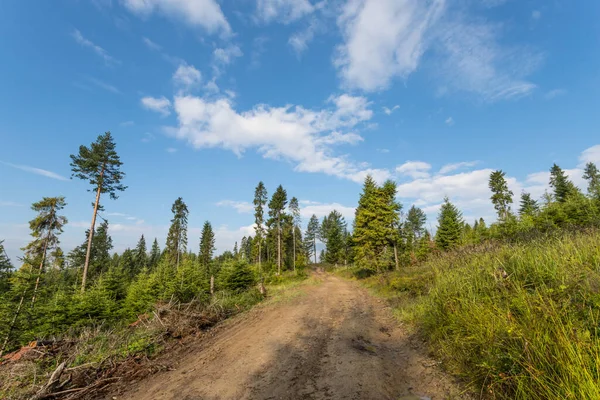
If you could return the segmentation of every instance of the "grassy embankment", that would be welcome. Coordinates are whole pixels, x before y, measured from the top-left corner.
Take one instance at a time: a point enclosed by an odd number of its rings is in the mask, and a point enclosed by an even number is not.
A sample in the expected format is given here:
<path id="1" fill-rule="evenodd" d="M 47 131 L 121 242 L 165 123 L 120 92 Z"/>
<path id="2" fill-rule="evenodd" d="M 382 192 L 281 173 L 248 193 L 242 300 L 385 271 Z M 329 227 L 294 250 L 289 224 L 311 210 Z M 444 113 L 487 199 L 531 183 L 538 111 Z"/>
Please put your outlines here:
<path id="1" fill-rule="evenodd" d="M 390 300 L 399 318 L 412 323 L 417 333 L 428 340 L 433 350 L 449 371 L 463 377 L 476 392 L 486 398 L 509 399 L 600 399 L 600 231 L 558 234 L 523 244 L 488 244 L 437 255 L 421 265 L 384 275 L 373 276 L 363 281 L 378 294 Z M 342 272 L 346 276 L 358 276 L 359 270 Z"/>

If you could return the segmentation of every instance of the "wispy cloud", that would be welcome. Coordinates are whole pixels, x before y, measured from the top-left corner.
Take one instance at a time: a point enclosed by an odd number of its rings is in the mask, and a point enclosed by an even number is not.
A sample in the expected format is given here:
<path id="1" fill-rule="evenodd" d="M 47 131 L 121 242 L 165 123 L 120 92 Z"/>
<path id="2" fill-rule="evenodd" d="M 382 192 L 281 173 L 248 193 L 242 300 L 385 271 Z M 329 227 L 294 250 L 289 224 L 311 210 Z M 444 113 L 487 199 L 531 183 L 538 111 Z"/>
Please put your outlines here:
<path id="1" fill-rule="evenodd" d="M 438 173 L 443 175 L 457 170 L 465 168 L 469 168 L 475 166 L 480 162 L 476 161 L 469 161 L 467 162 L 460 162 L 448 164 L 444 165 L 439 171 L 440 172 Z"/>
<path id="2" fill-rule="evenodd" d="M 23 204 L 11 201 L 0 201 L 0 207 L 24 207 L 24 205 Z"/>
<path id="3" fill-rule="evenodd" d="M 141 140 L 142 142 L 147 143 L 155 139 L 155 137 L 152 133 L 146 132 L 145 134 L 144 132 L 144 136 Z"/>
<path id="4" fill-rule="evenodd" d="M 160 51 L 162 48 L 163 47 L 154 42 L 148 38 L 147 37 L 143 37 L 142 40 L 145 45 L 150 49 L 156 51 Z"/>
<path id="5" fill-rule="evenodd" d="M 445 121 L 445 123 L 449 126 L 451 126 L 455 124 L 455 122 L 453 118 L 452 117 L 448 117 Z"/>
<path id="6" fill-rule="evenodd" d="M 254 210 L 254 206 L 251 203 L 243 201 L 226 200 L 222 200 L 215 204 L 218 206 L 223 207 L 231 207 L 235 209 L 238 213 L 250 213 Z"/>
<path id="7" fill-rule="evenodd" d="M 171 153 L 176 153 L 177 151 L 177 149 L 172 147 L 169 147 L 165 149 L 166 151 L 167 152 L 173 154 Z"/>
<path id="8" fill-rule="evenodd" d="M 149 97 L 151 96 L 146 96 L 141 99 L 141 103 L 143 107 L 149 110 L 154 111 L 160 114 L 164 117 L 170 115 L 171 101 L 163 96 L 159 98 Z"/>
<path id="9" fill-rule="evenodd" d="M 134 121 L 128 120 L 130 121 L 124 121 L 119 124 L 122 127 L 127 127 L 135 125 Z"/>
<path id="10" fill-rule="evenodd" d="M 399 105 L 395 105 L 391 108 L 385 107 L 387 106 L 382 107 L 383 110 L 386 115 L 390 115 L 395 111 L 401 107 Z"/>
<path id="11" fill-rule="evenodd" d="M 111 56 L 105 49 L 95 44 L 91 41 L 84 37 L 78 29 L 75 29 L 71 34 L 75 41 L 82 46 L 92 49 L 95 53 L 103 59 L 106 65 L 111 65 L 120 64 L 120 61 Z"/>
<path id="12" fill-rule="evenodd" d="M 48 170 L 38 168 L 30 166 L 25 165 L 13 164 L 8 162 L 0 161 L 0 163 L 10 167 L 31 173 L 63 181 L 68 181 L 68 178 Z"/>
<path id="13" fill-rule="evenodd" d="M 117 94 L 121 94 L 121 91 L 116 87 L 112 85 L 98 79 L 92 77 L 88 77 L 87 80 L 96 86 L 104 90 Z"/>
<path id="14" fill-rule="evenodd" d="M 555 89 L 547 92 L 544 96 L 545 99 L 547 100 L 551 100 L 553 99 L 567 94 L 567 90 L 563 89 Z"/>

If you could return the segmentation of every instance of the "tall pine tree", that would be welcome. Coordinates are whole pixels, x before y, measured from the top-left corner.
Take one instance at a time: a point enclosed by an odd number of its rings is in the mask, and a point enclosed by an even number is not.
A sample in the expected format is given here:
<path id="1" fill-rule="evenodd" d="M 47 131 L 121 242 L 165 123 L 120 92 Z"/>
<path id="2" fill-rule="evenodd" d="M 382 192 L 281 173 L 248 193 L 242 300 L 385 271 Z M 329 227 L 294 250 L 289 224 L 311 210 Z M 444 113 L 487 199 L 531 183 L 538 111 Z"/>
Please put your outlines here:
<path id="1" fill-rule="evenodd" d="M 87 246 L 81 285 L 81 291 L 84 292 L 86 287 L 86 283 L 91 254 L 92 241 L 95 229 L 95 225 L 97 213 L 100 208 L 100 200 L 101 194 L 108 193 L 111 199 L 117 199 L 117 191 L 124 191 L 127 187 L 121 184 L 121 180 L 125 177 L 125 173 L 120 170 L 122 163 L 116 151 L 116 145 L 110 132 L 106 132 L 104 135 L 99 135 L 97 139 L 89 148 L 85 146 L 80 146 L 78 155 L 71 155 L 72 176 L 89 182 L 92 187 L 89 191 L 96 191 L 96 196 L 93 208 L 93 213 L 91 225 L 88 236 Z"/>
<path id="2" fill-rule="evenodd" d="M 259 271 L 262 271 L 262 243 L 264 239 L 264 208 L 267 202 L 267 191 L 264 184 L 261 180 L 257 186 L 255 190 L 255 194 L 253 202 L 255 211 L 255 239 L 254 241 L 258 247 L 258 251 L 257 255 L 258 257 Z"/>
<path id="3" fill-rule="evenodd" d="M 178 269 L 182 253 L 185 253 L 187 246 L 187 234 L 188 216 L 189 212 L 187 206 L 180 196 L 174 203 L 172 207 L 173 218 L 171 221 L 171 225 L 167 236 L 166 249 L 169 259 L 172 265 L 174 264 Z"/>
<path id="4" fill-rule="evenodd" d="M 532 216 L 536 215 L 539 211 L 539 206 L 536 200 L 532 198 L 530 193 L 522 192 L 520 201 L 519 214 L 521 217 L 528 216 Z"/>
<path id="5" fill-rule="evenodd" d="M 140 238 L 134 251 L 135 271 L 136 275 L 148 266 L 148 259 L 146 241 L 143 233 Z"/>
<path id="6" fill-rule="evenodd" d="M 158 265 L 161 255 L 161 251 L 158 243 L 157 238 L 155 238 L 151 248 L 150 255 L 148 262 L 150 269 L 154 269 Z"/>
<path id="7" fill-rule="evenodd" d="M 567 178 L 566 174 L 557 164 L 553 164 L 552 168 L 550 170 L 550 178 L 549 185 L 553 188 L 554 192 L 554 199 L 560 203 L 566 202 L 568 196 L 578 191 L 577 190 L 574 184 Z"/>
<path id="8" fill-rule="evenodd" d="M 200 239 L 200 248 L 199 255 L 198 259 L 201 266 L 206 272 L 207 276 L 210 276 L 212 271 L 211 268 L 211 264 L 215 247 L 215 236 L 213 231 L 212 226 L 209 221 L 206 221 L 203 226 Z"/>
<path id="9" fill-rule="evenodd" d="M 293 268 L 295 272 L 296 266 L 296 258 L 297 260 L 296 251 L 296 231 L 297 227 L 299 227 L 301 223 L 300 210 L 298 199 L 293 196 L 289 203 L 289 208 L 290 214 L 292 218 L 292 226 L 293 248 Z"/>
<path id="10" fill-rule="evenodd" d="M 588 184 L 588 188 L 587 188 L 589 196 L 592 198 L 600 201 L 600 172 L 595 164 L 591 162 L 586 164 L 584 171 L 583 178 L 587 180 Z"/>
<path id="11" fill-rule="evenodd" d="M 499 169 L 490 173 L 489 184 L 489 188 L 492 193 L 491 200 L 497 212 L 500 221 L 507 221 L 510 214 L 510 206 L 512 203 L 513 192 L 508 188 L 508 184 L 505 178 L 505 173 Z"/>
<path id="12" fill-rule="evenodd" d="M 272 222 L 275 226 L 277 239 L 277 258 L 278 274 L 281 274 L 282 254 L 282 224 L 287 202 L 287 193 L 280 184 L 273 195 L 269 204 L 269 215 L 271 218 Z"/>
<path id="13" fill-rule="evenodd" d="M 308 223 L 307 228 L 305 235 L 305 239 L 307 243 L 307 249 L 310 257 L 311 255 L 314 256 L 314 263 L 317 264 L 317 258 L 316 241 L 318 237 L 319 233 L 319 221 L 316 215 L 313 214 L 310 219 Z"/>

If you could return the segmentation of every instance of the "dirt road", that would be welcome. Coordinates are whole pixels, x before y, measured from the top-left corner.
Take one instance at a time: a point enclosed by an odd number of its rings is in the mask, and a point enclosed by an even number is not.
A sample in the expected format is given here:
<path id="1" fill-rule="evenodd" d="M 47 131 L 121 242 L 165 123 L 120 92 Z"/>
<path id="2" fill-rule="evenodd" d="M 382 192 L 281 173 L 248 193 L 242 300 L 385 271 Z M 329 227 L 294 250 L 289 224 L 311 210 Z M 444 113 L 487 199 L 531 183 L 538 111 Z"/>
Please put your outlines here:
<path id="1" fill-rule="evenodd" d="M 327 274 L 322 274 L 316 279 L 320 282 L 301 286 L 301 292 L 287 300 L 262 306 L 232 320 L 217 329 L 215 334 L 194 347 L 175 364 L 173 370 L 159 373 L 135 384 L 125 392 L 108 398 L 143 400 L 150 399 L 197 400 L 208 399 L 461 399 L 459 388 L 448 377 L 438 370 L 435 361 L 424 355 L 422 346 L 410 338 L 392 317 L 384 302 L 374 298 L 356 284 Z"/>

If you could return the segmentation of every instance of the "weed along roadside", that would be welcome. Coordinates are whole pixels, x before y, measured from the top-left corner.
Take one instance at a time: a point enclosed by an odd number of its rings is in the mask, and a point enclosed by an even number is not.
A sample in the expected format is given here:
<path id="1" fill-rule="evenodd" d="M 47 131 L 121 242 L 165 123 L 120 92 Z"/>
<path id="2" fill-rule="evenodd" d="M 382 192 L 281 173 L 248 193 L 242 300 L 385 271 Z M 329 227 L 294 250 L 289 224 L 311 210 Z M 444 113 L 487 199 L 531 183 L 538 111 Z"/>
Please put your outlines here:
<path id="1" fill-rule="evenodd" d="M 550 234 L 525 243 L 476 245 L 432 257 L 424 263 L 398 271 L 364 278 L 365 271 L 357 268 L 337 272 L 343 277 L 357 279 L 377 296 L 386 299 L 393 308 L 397 318 L 425 339 L 445 370 L 467 382 L 473 393 L 484 398 L 509 399 L 600 399 L 600 339 L 597 327 L 600 313 L 600 230 L 590 230 Z"/>

